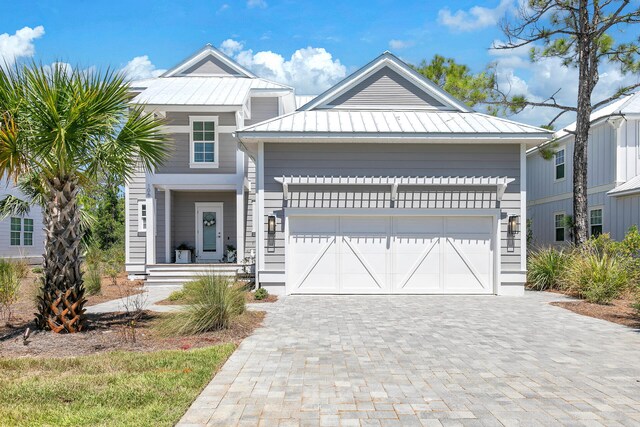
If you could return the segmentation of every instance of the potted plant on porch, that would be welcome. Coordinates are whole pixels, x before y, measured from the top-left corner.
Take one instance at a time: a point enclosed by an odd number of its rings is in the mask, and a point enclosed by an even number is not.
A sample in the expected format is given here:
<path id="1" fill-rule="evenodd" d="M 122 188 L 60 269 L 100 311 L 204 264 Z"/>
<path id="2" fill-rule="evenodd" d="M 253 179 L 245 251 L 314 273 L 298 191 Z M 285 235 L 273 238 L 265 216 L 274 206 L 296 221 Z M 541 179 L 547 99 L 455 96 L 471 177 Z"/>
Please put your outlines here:
<path id="1" fill-rule="evenodd" d="M 191 263 L 192 255 L 194 248 L 190 246 L 185 243 L 181 243 L 180 245 L 176 247 L 175 254 L 175 262 L 179 264 L 186 264 Z"/>

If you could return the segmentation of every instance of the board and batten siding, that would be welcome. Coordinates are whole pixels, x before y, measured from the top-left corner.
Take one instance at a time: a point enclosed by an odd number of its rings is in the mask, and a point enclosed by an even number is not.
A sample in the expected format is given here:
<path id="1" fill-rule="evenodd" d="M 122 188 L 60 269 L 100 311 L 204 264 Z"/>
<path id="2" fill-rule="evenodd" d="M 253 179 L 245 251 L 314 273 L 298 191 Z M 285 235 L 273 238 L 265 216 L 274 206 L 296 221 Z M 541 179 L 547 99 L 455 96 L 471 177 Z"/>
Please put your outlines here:
<path id="1" fill-rule="evenodd" d="M 206 75 L 215 76 L 222 76 L 237 77 L 239 73 L 228 65 L 216 57 L 209 55 L 191 66 L 180 73 L 182 75 L 191 75 L 202 76 Z"/>
<path id="2" fill-rule="evenodd" d="M 619 176 L 622 182 L 626 181 L 640 175 L 640 120 L 628 120 L 622 123 L 620 131 L 621 137 L 618 147 L 619 153 L 618 157 L 619 161 L 618 167 Z"/>
<path id="3" fill-rule="evenodd" d="M 171 232 L 172 252 L 174 247 L 184 243 L 192 247 L 196 247 L 196 227 L 195 206 L 196 202 L 223 202 L 223 246 L 231 244 L 237 248 L 236 209 L 236 193 L 227 191 L 171 191 Z M 157 251 L 157 262 L 166 262 L 164 244 L 165 239 L 164 216 L 164 210 L 158 208 L 158 212 L 162 210 L 162 214 L 158 213 L 157 220 L 163 223 L 162 228 L 158 223 L 157 234 L 157 246 L 162 246 L 162 252 Z M 156 203 L 159 205 L 164 203 L 164 192 L 160 192 Z"/>
<path id="4" fill-rule="evenodd" d="M 393 70 L 388 67 L 384 67 L 367 78 L 343 94 L 338 96 L 327 105 L 330 107 L 348 107 L 387 106 L 391 105 L 398 106 L 408 106 L 443 107 L 442 103 L 422 90 Z"/>
<path id="5" fill-rule="evenodd" d="M 555 181 L 555 159 L 545 160 L 536 150 L 527 156 L 527 198 L 530 202 L 549 197 L 572 193 L 573 155 L 573 137 L 559 144 L 558 148 L 565 148 L 565 179 Z M 615 130 L 606 122 L 593 127 L 589 136 L 588 149 L 588 186 L 593 187 L 613 184 L 615 180 L 616 168 Z"/>
<path id="6" fill-rule="evenodd" d="M 189 166 L 191 149 L 190 144 L 190 132 L 189 130 L 179 133 L 171 133 L 170 137 L 172 141 L 169 155 L 164 164 L 156 169 L 156 174 L 232 174 L 236 173 L 236 154 L 238 147 L 236 138 L 230 133 L 226 133 L 218 132 L 218 168 L 192 168 Z M 188 129 L 190 116 L 218 116 L 218 126 L 236 126 L 235 114 L 228 112 L 213 112 L 196 112 L 192 113 L 186 112 L 167 112 L 166 124 L 170 126 L 186 126 Z"/>
<path id="7" fill-rule="evenodd" d="M 284 203 L 282 187 L 274 178 L 285 176 L 498 176 L 504 176 L 514 179 L 508 186 L 499 206 L 502 212 L 501 229 L 501 270 L 506 271 L 521 271 L 520 238 L 509 239 L 506 232 L 508 215 L 520 215 L 520 146 L 515 144 L 349 144 L 324 144 L 264 143 L 264 167 L 265 211 L 262 220 L 266 223 L 268 215 L 275 214 L 277 221 L 277 233 L 268 243 L 265 224 L 265 270 L 284 271 Z M 379 188 L 329 189 L 325 187 L 304 188 L 296 190 L 292 187 L 288 206 L 311 207 L 340 207 L 344 206 L 367 207 L 389 207 L 389 190 Z M 452 196 L 451 205 L 441 207 L 466 208 L 459 204 L 458 198 L 471 199 L 479 209 L 497 207 L 487 189 L 468 188 L 451 192 L 465 196 Z M 400 187 L 398 191 L 401 209 L 416 207 L 414 190 Z M 359 191 L 355 196 L 347 195 L 349 191 Z M 432 188 L 424 193 L 441 191 Z M 477 191 L 481 193 L 477 198 L 472 194 Z M 425 199 L 420 202 L 424 208 Z"/>
<path id="8" fill-rule="evenodd" d="M 604 220 L 605 226 L 603 231 L 610 233 L 612 238 L 616 240 L 622 240 L 629 228 L 633 225 L 640 227 L 640 194 L 617 197 L 607 197 L 607 202 L 605 205 Z"/>
<path id="9" fill-rule="evenodd" d="M 139 227 L 138 220 L 138 202 L 146 200 L 146 181 L 145 174 L 142 170 L 138 170 L 132 177 L 127 186 L 128 198 L 129 224 L 128 235 L 129 241 L 128 260 L 126 268 L 127 272 L 132 273 L 145 273 L 146 251 L 146 233 L 138 231 Z"/>

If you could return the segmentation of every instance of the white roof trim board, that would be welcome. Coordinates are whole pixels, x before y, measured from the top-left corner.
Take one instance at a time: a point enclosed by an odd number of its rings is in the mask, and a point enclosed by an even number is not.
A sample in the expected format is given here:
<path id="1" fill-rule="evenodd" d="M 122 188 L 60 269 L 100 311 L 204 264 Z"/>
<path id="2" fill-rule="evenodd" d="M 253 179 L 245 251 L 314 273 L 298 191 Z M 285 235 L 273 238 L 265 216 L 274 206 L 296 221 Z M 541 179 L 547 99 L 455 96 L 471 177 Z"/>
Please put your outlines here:
<path id="1" fill-rule="evenodd" d="M 626 196 L 627 195 L 640 194 L 640 175 L 639 175 L 616 187 L 608 192 L 607 194 L 616 197 Z"/>
<path id="2" fill-rule="evenodd" d="M 514 178 L 502 177 L 415 177 L 372 177 L 314 176 L 293 176 L 287 177 L 283 176 L 274 178 L 275 181 L 283 185 L 283 189 L 284 199 L 288 201 L 290 185 L 338 185 L 361 186 L 391 186 L 391 190 L 392 200 L 397 200 L 397 192 L 398 186 L 459 186 L 463 187 L 474 186 L 495 186 L 497 189 L 497 201 L 501 200 L 508 184 L 514 181 Z"/>
<path id="3" fill-rule="evenodd" d="M 529 137 L 545 140 L 552 134 L 548 130 L 476 112 L 436 111 L 379 111 L 314 110 L 310 111 L 298 111 L 253 125 L 237 131 L 242 139 L 270 137 L 277 133 L 279 137 L 294 136 L 305 139 L 324 135 L 338 134 L 347 138 L 358 136 L 399 137 L 410 135 L 437 135 L 445 137 L 459 136 L 464 137 L 492 136 L 498 138 L 502 135 Z"/>
<path id="4" fill-rule="evenodd" d="M 168 70 L 159 77 L 173 77 L 181 74 L 181 72 L 187 69 L 201 60 L 211 55 L 217 58 L 238 73 L 238 75 L 250 78 L 255 78 L 256 76 L 248 70 L 241 66 L 219 50 L 214 47 L 210 44 L 206 44 L 203 48 L 174 67 Z"/>
<path id="5" fill-rule="evenodd" d="M 386 51 L 385 52 L 363 67 L 339 83 L 318 96 L 310 102 L 303 106 L 300 110 L 308 110 L 320 108 L 350 89 L 377 71 L 384 67 L 389 67 L 426 92 L 452 109 L 467 112 L 471 111 L 466 105 L 453 97 L 438 86 L 414 70 L 405 63 L 390 52 Z"/>

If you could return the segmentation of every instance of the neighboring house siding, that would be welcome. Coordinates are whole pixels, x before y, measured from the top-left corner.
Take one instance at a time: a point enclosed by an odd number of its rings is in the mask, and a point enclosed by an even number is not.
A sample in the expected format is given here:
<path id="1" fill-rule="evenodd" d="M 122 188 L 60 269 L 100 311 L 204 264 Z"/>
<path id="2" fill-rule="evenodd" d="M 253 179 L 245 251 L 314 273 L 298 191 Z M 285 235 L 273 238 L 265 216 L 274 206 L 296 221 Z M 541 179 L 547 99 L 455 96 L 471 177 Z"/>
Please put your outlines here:
<path id="1" fill-rule="evenodd" d="M 212 56 L 208 56 L 180 73 L 182 75 L 213 75 L 218 76 L 222 75 L 233 76 L 237 76 L 238 72 L 221 61 L 219 59 Z"/>
<path id="2" fill-rule="evenodd" d="M 171 226 L 172 238 L 172 244 L 175 246 L 185 243 L 192 247 L 196 247 L 195 228 L 195 202 L 223 202 L 223 242 L 224 246 L 231 244 L 237 247 L 236 230 L 236 192 L 191 191 L 187 192 L 176 191 L 172 191 L 172 222 Z M 165 241 L 164 228 L 158 228 L 158 241 Z M 164 196 L 162 193 L 160 201 Z M 164 253 L 162 257 L 164 260 Z"/>
<path id="3" fill-rule="evenodd" d="M 168 174 L 232 174 L 236 173 L 236 163 L 237 139 L 230 133 L 218 133 L 219 146 L 218 151 L 219 168 L 192 168 L 189 166 L 191 149 L 190 144 L 190 132 L 171 134 L 172 144 L 169 156 L 162 166 L 158 167 L 156 171 L 157 174 L 167 173 Z M 207 113 L 199 113 L 167 112 L 167 125 L 176 126 L 189 126 L 189 116 L 218 116 L 219 126 L 236 126 L 235 113 L 217 113 L 213 112 Z"/>
<path id="4" fill-rule="evenodd" d="M 403 77 L 386 66 L 329 103 L 330 106 L 340 106 L 344 107 L 355 106 L 378 106 L 382 105 L 409 106 L 436 106 L 441 107 L 443 104 L 431 96 L 425 93 Z"/>
<path id="5" fill-rule="evenodd" d="M 273 244 L 265 249 L 265 266 L 267 270 L 284 270 L 283 194 L 281 185 L 273 178 L 285 176 L 458 176 L 506 176 L 515 180 L 508 187 L 500 205 L 503 215 L 501 237 L 502 270 L 521 270 L 520 239 L 508 239 L 506 231 L 508 215 L 520 215 L 520 145 L 491 144 L 475 145 L 452 144 L 448 145 L 428 144 L 286 144 L 265 143 L 264 153 L 265 157 L 265 210 L 263 220 L 266 224 L 267 216 L 273 213 L 277 216 L 278 228 Z M 290 195 L 289 206 L 304 207 L 341 207 L 345 206 L 366 207 L 390 207 L 389 189 L 373 188 L 352 188 L 338 189 L 316 188 L 290 189 L 296 193 Z M 442 189 L 425 188 L 420 191 L 400 187 L 398 196 L 398 205 L 408 209 L 415 207 L 430 207 L 429 202 L 419 202 L 419 200 L 435 199 L 434 193 L 439 192 L 442 199 L 443 191 L 456 200 L 461 194 L 465 202 L 435 202 L 433 207 L 470 208 L 495 208 L 495 189 L 464 189 L 447 192 Z"/>
<path id="6" fill-rule="evenodd" d="M 128 185 L 129 231 L 128 229 L 129 237 L 129 258 L 127 264 L 127 272 L 144 272 L 144 266 L 146 259 L 145 251 L 146 245 L 146 233 L 138 231 L 139 227 L 138 220 L 138 201 L 146 200 L 146 194 L 145 173 L 142 171 L 138 171 L 134 175 Z"/>
<path id="7" fill-rule="evenodd" d="M 529 202 L 548 197 L 563 195 L 570 197 L 572 192 L 573 156 L 573 139 L 569 139 L 560 143 L 558 148 L 565 147 L 565 179 L 555 181 L 555 166 L 554 159 L 546 160 L 536 151 L 527 156 L 527 174 L 531 178 L 527 180 L 527 197 Z M 589 139 L 588 152 L 588 186 L 593 187 L 611 184 L 615 181 L 615 130 L 606 122 L 593 128 Z"/>
<path id="8" fill-rule="evenodd" d="M 615 197 L 608 197 L 608 202 L 605 211 L 605 227 L 604 232 L 610 232 L 612 238 L 616 240 L 620 240 L 624 238 L 625 234 L 632 225 L 640 226 L 640 195 L 631 195 L 633 196 Z"/>
<path id="9" fill-rule="evenodd" d="M 620 161 L 619 168 L 619 176 L 622 182 L 626 181 L 636 176 L 640 175 L 640 121 L 636 120 L 628 120 L 622 124 L 620 131 L 621 135 L 620 143 L 618 148 L 621 152 L 619 157 Z"/>
<path id="10" fill-rule="evenodd" d="M 19 216 L 21 219 L 28 218 L 33 220 L 33 245 L 23 245 L 23 235 L 21 229 L 21 244 L 18 246 L 12 246 L 10 241 L 11 223 L 11 215 L 0 222 L 0 258 L 26 258 L 29 262 L 36 263 L 41 263 L 44 250 L 44 236 L 42 212 L 40 206 L 31 206 L 29 213 L 23 216 Z M 0 201 L 10 194 L 19 198 L 25 197 L 12 185 L 7 186 L 6 182 L 0 182 Z"/>
<path id="11" fill-rule="evenodd" d="M 245 120 L 245 126 L 252 125 L 278 116 L 279 112 L 279 103 L 277 97 L 253 97 L 251 100 L 251 119 Z"/>

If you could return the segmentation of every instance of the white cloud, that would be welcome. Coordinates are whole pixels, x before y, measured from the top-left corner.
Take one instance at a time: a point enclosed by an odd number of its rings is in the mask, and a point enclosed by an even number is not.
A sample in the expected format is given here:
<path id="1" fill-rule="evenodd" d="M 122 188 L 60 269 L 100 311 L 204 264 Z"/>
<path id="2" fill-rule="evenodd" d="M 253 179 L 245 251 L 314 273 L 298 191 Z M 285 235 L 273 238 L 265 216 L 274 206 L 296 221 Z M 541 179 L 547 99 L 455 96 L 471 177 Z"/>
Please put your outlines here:
<path id="1" fill-rule="evenodd" d="M 347 69 L 338 59 L 334 59 L 332 55 L 323 48 L 308 47 L 296 50 L 289 59 L 285 59 L 283 55 L 269 51 L 262 51 L 254 53 L 251 49 L 244 50 L 242 43 L 229 39 L 224 41 L 220 48 L 228 54 L 229 48 L 233 49 L 230 54 L 238 63 L 254 72 L 258 76 L 292 86 L 301 94 L 317 94 L 329 88 L 346 76 Z"/>
<path id="2" fill-rule="evenodd" d="M 219 47 L 222 52 L 229 56 L 232 56 L 243 49 L 243 43 L 232 39 L 225 39 Z"/>
<path id="3" fill-rule="evenodd" d="M 264 0 L 248 0 L 247 3 L 247 7 L 252 8 L 266 8 L 267 6 L 267 2 Z"/>
<path id="4" fill-rule="evenodd" d="M 220 6 L 221 7 L 217 10 L 217 14 L 219 14 L 229 9 L 230 7 L 230 5 L 226 3 L 225 3 Z"/>
<path id="5" fill-rule="evenodd" d="M 450 9 L 446 8 L 439 10 L 438 15 L 438 21 L 442 24 L 453 30 L 460 31 L 470 31 L 495 26 L 499 20 L 513 4 L 513 0 L 501 0 L 499 4 L 494 8 L 488 8 L 480 6 L 473 6 L 468 11 L 460 9 L 452 13 Z"/>
<path id="6" fill-rule="evenodd" d="M 389 41 L 389 45 L 390 49 L 397 50 L 399 50 L 404 49 L 413 45 L 412 41 L 403 40 L 393 39 Z"/>
<path id="7" fill-rule="evenodd" d="M 162 74 L 165 70 L 157 69 L 156 68 L 149 59 L 147 55 L 143 55 L 134 58 L 127 63 L 120 71 L 124 73 L 127 79 L 132 81 L 135 80 L 157 77 Z"/>
<path id="8" fill-rule="evenodd" d="M 578 87 L 578 74 L 577 69 L 563 66 L 559 58 L 544 58 L 531 62 L 528 57 L 529 47 L 510 50 L 500 50 L 490 49 L 490 54 L 494 56 L 497 68 L 498 83 L 502 91 L 507 92 L 511 95 L 522 94 L 532 101 L 543 102 L 553 95 L 559 104 L 574 106 L 576 104 Z M 600 66 L 600 80 L 593 93 L 592 101 L 597 102 L 610 96 L 620 87 L 638 82 L 640 78 L 631 74 L 623 75 L 617 66 L 603 62 Z M 512 118 L 535 125 L 546 124 L 559 113 L 558 109 L 546 107 L 528 107 Z M 566 113 L 555 124 L 555 128 L 559 129 L 576 119 L 573 114 Z"/>
<path id="9" fill-rule="evenodd" d="M 43 26 L 38 26 L 34 28 L 26 27 L 16 31 L 13 35 L 7 34 L 9 33 L 0 34 L 0 63 L 4 64 L 11 65 L 18 59 L 22 57 L 30 57 L 34 55 L 35 51 L 34 40 L 42 37 L 45 33 Z"/>

